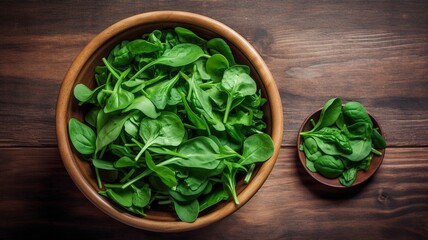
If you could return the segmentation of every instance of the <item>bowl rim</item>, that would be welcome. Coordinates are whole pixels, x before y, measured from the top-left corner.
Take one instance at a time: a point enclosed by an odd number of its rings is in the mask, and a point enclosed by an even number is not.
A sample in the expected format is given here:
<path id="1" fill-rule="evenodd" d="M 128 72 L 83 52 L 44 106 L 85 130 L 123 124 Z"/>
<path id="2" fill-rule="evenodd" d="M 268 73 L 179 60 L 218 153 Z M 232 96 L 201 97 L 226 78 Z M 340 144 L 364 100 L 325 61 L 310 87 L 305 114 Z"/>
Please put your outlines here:
<path id="1" fill-rule="evenodd" d="M 283 137 L 283 112 L 281 99 L 274 79 L 266 64 L 256 50 L 246 39 L 229 27 L 222 23 L 206 16 L 194 13 L 181 11 L 153 11 L 131 16 L 115 23 L 96 35 L 81 51 L 73 61 L 62 82 L 57 100 L 56 115 L 56 130 L 59 152 L 64 165 L 71 178 L 80 191 L 97 207 L 108 215 L 125 224 L 141 229 L 158 232 L 179 232 L 197 229 L 218 221 L 231 214 L 244 205 L 259 190 L 270 174 L 278 157 Z M 240 203 L 237 207 L 231 200 L 222 208 L 199 217 L 194 223 L 188 223 L 177 221 L 159 221 L 124 213 L 111 206 L 107 200 L 97 193 L 85 179 L 77 165 L 78 160 L 73 154 L 72 147 L 69 140 L 67 122 L 70 116 L 67 111 L 72 99 L 72 90 L 75 84 L 75 79 L 83 69 L 86 61 L 96 52 L 97 48 L 107 42 L 109 38 L 141 24 L 152 24 L 172 21 L 177 24 L 192 24 L 219 34 L 233 44 L 247 57 L 259 74 L 261 82 L 268 93 L 267 97 L 270 104 L 272 126 L 271 131 L 271 136 L 274 143 L 274 153 L 272 157 L 261 165 L 259 170 L 254 178 L 243 190 L 238 196 Z"/>
<path id="2" fill-rule="evenodd" d="M 380 156 L 372 156 L 380 159 L 376 161 L 376 165 L 371 164 L 370 169 L 370 173 L 366 174 L 364 178 L 360 180 L 355 182 L 349 187 L 341 185 L 337 178 L 335 179 L 329 179 L 323 176 L 318 173 L 315 173 L 309 170 L 306 166 L 306 156 L 304 152 L 299 149 L 301 144 L 303 143 L 303 139 L 300 135 L 300 131 L 301 133 L 305 127 L 305 125 L 309 123 L 311 118 L 317 114 L 320 113 L 323 108 L 322 107 L 307 115 L 299 128 L 297 135 L 296 144 L 298 153 L 297 154 L 300 162 L 302 166 L 309 175 L 318 182 L 322 184 L 331 188 L 345 190 L 354 188 L 360 186 L 371 178 L 377 172 L 381 165 L 382 165 L 386 150 L 386 148 L 382 149 L 376 149 L 383 154 Z M 374 115 L 367 111 L 368 115 L 372 120 L 375 126 L 376 124 L 379 129 L 379 133 L 384 137 L 383 131 L 381 125 Z M 359 170 L 357 174 L 360 172 Z"/>

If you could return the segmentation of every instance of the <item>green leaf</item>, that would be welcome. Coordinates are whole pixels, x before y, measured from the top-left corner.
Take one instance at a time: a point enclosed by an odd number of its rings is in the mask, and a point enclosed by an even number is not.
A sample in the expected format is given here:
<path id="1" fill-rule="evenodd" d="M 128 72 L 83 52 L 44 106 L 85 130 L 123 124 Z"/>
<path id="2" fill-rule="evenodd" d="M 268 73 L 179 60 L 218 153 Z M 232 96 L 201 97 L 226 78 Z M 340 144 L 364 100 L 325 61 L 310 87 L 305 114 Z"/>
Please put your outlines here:
<path id="1" fill-rule="evenodd" d="M 92 159 L 92 162 L 95 167 L 99 169 L 110 170 L 116 170 L 115 166 L 114 166 L 113 162 L 105 160 L 94 158 L 96 159 Z"/>
<path id="2" fill-rule="evenodd" d="M 137 39 L 128 43 L 126 46 L 130 52 L 134 55 L 145 53 L 150 53 L 158 51 L 161 49 L 160 46 L 147 41 L 142 39 Z"/>
<path id="3" fill-rule="evenodd" d="M 163 183 L 170 188 L 175 187 L 177 184 L 177 179 L 176 179 L 174 171 L 167 167 L 163 166 L 156 165 L 153 161 L 151 156 L 149 152 L 145 152 L 146 158 L 145 156 L 146 163 L 149 169 L 156 173 Z"/>
<path id="4" fill-rule="evenodd" d="M 372 140 L 374 148 L 383 149 L 387 147 L 386 142 L 384 138 L 382 136 L 377 129 L 373 129 L 372 132 Z"/>
<path id="5" fill-rule="evenodd" d="M 314 162 L 314 166 L 317 171 L 318 172 L 325 177 L 330 178 L 336 178 L 340 176 L 344 170 L 344 166 L 341 160 L 337 159 L 332 156 L 328 155 L 325 155 L 320 157 Z"/>
<path id="6" fill-rule="evenodd" d="M 131 115 L 119 115 L 121 116 L 116 116 L 109 119 L 104 126 L 102 126 L 101 130 L 100 130 L 96 139 L 96 152 L 100 151 L 103 148 L 117 139 L 126 121 L 130 116 Z"/>
<path id="7" fill-rule="evenodd" d="M 345 170 L 339 178 L 339 182 L 344 186 L 349 187 L 353 184 L 356 178 L 357 174 L 357 168 L 350 168 L 346 170 Z"/>
<path id="8" fill-rule="evenodd" d="M 227 69 L 224 73 L 223 78 L 221 81 L 221 85 L 222 89 L 226 92 L 228 96 L 223 121 L 225 123 L 227 122 L 228 116 L 231 110 L 232 103 L 234 99 L 251 95 L 255 94 L 257 90 L 257 87 L 255 82 L 247 72 L 247 69 L 241 66 L 236 65 Z"/>
<path id="9" fill-rule="evenodd" d="M 126 207 L 131 207 L 133 203 L 133 198 L 134 192 L 132 188 L 127 188 L 125 189 L 107 189 L 106 192 L 107 196 L 111 199 L 117 203 L 121 206 Z"/>
<path id="10" fill-rule="evenodd" d="M 315 131 L 321 129 L 321 128 L 330 126 L 334 124 L 338 118 L 341 112 L 342 106 L 342 102 L 340 98 L 332 98 L 327 101 L 324 105 L 323 109 L 321 110 L 320 117 L 317 123 L 311 131 Z"/>
<path id="11" fill-rule="evenodd" d="M 306 137 L 316 137 L 317 139 L 321 139 L 325 142 L 332 143 L 336 144 L 336 145 L 342 152 L 347 153 L 352 153 L 352 150 L 349 139 L 338 129 L 333 127 L 323 127 L 317 131 L 301 132 L 300 135 Z"/>
<path id="12" fill-rule="evenodd" d="M 357 163 L 359 164 L 358 167 L 359 170 L 367 171 L 369 168 L 371 163 L 372 157 L 373 159 L 373 154 L 369 154 L 368 156 L 361 161 Z"/>
<path id="13" fill-rule="evenodd" d="M 117 168 L 134 167 L 136 164 L 136 162 L 129 157 L 125 156 L 122 157 L 120 157 L 117 161 L 116 160 L 113 165 L 116 169 Z"/>
<path id="14" fill-rule="evenodd" d="M 177 35 L 180 42 L 185 43 L 191 43 L 203 46 L 204 45 L 206 44 L 206 40 L 203 39 L 190 30 L 182 27 L 176 27 L 174 30 Z"/>
<path id="15" fill-rule="evenodd" d="M 136 207 L 142 208 L 146 206 L 150 203 L 151 197 L 151 190 L 148 184 L 144 184 L 143 187 L 140 188 L 133 185 L 131 185 L 134 192 L 132 198 L 132 205 Z"/>
<path id="16" fill-rule="evenodd" d="M 132 93 L 122 89 L 121 84 L 123 80 L 130 71 L 129 67 L 127 70 L 123 72 L 116 83 L 112 93 L 108 99 L 106 104 L 104 108 L 104 113 L 109 113 L 114 111 L 121 110 L 125 108 L 131 104 L 134 99 L 134 95 Z"/>
<path id="17" fill-rule="evenodd" d="M 136 73 L 129 80 L 131 81 L 138 77 L 142 73 L 147 69 L 152 66 L 157 64 L 169 66 L 174 67 L 179 67 L 187 65 L 194 62 L 202 56 L 204 55 L 203 50 L 198 46 L 193 44 L 187 43 L 183 43 L 175 46 L 171 49 L 169 51 L 165 51 L 163 55 L 160 57 L 147 64 Z"/>
<path id="18" fill-rule="evenodd" d="M 139 110 L 147 116 L 154 119 L 158 117 L 160 114 L 156 109 L 155 105 L 145 96 L 143 95 L 134 99 L 134 101 L 122 112 L 128 112 L 135 109 Z"/>
<path id="19" fill-rule="evenodd" d="M 343 129 L 344 134 L 350 139 L 357 139 L 372 138 L 372 131 L 373 131 L 372 127 L 369 123 L 363 122 L 357 122 Z"/>
<path id="20" fill-rule="evenodd" d="M 92 100 L 99 92 L 104 86 L 105 85 L 102 85 L 98 87 L 93 90 L 89 89 L 86 85 L 80 83 L 75 86 L 73 91 L 74 97 L 80 101 L 81 102 L 89 102 L 93 103 L 96 102 Z"/>
<path id="21" fill-rule="evenodd" d="M 344 106 L 342 111 L 345 119 L 345 121 L 353 123 L 362 122 L 368 123 L 371 127 L 373 124 L 370 117 L 368 113 L 362 104 L 358 102 L 352 101 L 351 102 L 347 102 Z"/>
<path id="22" fill-rule="evenodd" d="M 212 192 L 200 202 L 199 211 L 200 212 L 222 201 L 224 201 L 228 199 L 229 197 L 228 193 L 223 189 L 221 188 L 214 191 Z"/>
<path id="23" fill-rule="evenodd" d="M 315 173 L 316 172 L 317 172 L 314 165 L 314 162 L 307 159 L 306 160 L 306 165 L 307 169 L 311 170 L 310 171 Z"/>
<path id="24" fill-rule="evenodd" d="M 188 140 L 181 144 L 177 152 L 180 153 L 188 158 L 182 158 L 178 157 L 167 160 L 167 162 L 165 163 L 178 165 L 184 167 L 192 168 L 209 169 L 214 169 L 220 164 L 220 160 L 218 159 L 219 149 L 218 145 L 211 139 L 207 137 L 203 136 L 199 136 Z"/>
<path id="25" fill-rule="evenodd" d="M 268 159 L 272 156 L 274 151 L 274 147 L 273 142 L 270 136 L 264 133 L 258 133 L 251 136 L 245 139 L 243 146 L 243 152 L 242 157 L 243 155 L 244 160 L 240 162 L 243 165 L 248 165 L 254 163 L 266 161 Z"/>
<path id="26" fill-rule="evenodd" d="M 226 57 L 226 58 L 230 64 L 230 66 L 236 65 L 235 64 L 235 62 L 233 54 L 229 46 L 223 39 L 219 38 L 213 38 L 207 42 L 207 47 L 212 50 L 214 50 L 219 53 Z"/>
<path id="27" fill-rule="evenodd" d="M 152 87 L 146 89 L 147 96 L 153 103 L 156 107 L 158 109 L 163 110 L 167 104 L 168 99 L 170 95 L 171 90 L 180 78 L 180 74 L 176 74 L 172 79 L 163 81 L 155 84 L 151 86 Z"/>
<path id="28" fill-rule="evenodd" d="M 206 65 L 206 70 L 209 75 L 210 73 L 211 79 L 212 79 L 216 82 L 222 81 L 221 80 L 226 69 L 229 68 L 229 63 L 225 57 L 223 55 L 219 54 L 214 54 L 207 60 Z"/>
<path id="29" fill-rule="evenodd" d="M 184 127 L 182 122 L 180 118 L 175 114 L 171 112 L 163 111 L 158 118 L 154 119 L 148 118 L 144 118 L 141 124 L 139 133 L 141 137 L 146 143 L 162 145 L 169 146 L 178 146 L 183 140 L 185 133 Z"/>
<path id="30" fill-rule="evenodd" d="M 94 153 L 96 148 L 95 146 L 96 136 L 93 130 L 88 126 L 78 120 L 74 118 L 71 118 L 68 123 L 69 129 L 69 136 L 72 143 L 74 147 L 79 153 L 84 154 L 90 154 Z"/>
<path id="31" fill-rule="evenodd" d="M 195 75 L 194 73 L 190 79 L 186 76 L 186 75 L 182 73 L 182 77 L 183 75 L 189 82 L 190 87 L 193 91 L 192 105 L 194 106 L 195 110 L 199 112 L 200 114 L 204 115 L 208 122 L 210 122 L 217 131 L 222 131 L 226 130 L 224 125 L 218 117 L 218 116 L 214 114 L 211 102 L 209 97 L 207 93 L 200 88 L 196 82 Z"/>
<path id="32" fill-rule="evenodd" d="M 318 150 L 318 146 L 315 140 L 311 137 L 308 137 L 304 139 L 304 147 L 308 150 L 310 154 L 313 154 L 317 152 Z"/>
<path id="33" fill-rule="evenodd" d="M 352 146 L 353 152 L 350 154 L 339 154 L 343 157 L 347 158 L 347 159 L 355 162 L 360 161 L 367 157 L 370 153 L 372 149 L 371 146 L 371 139 L 364 139 L 362 140 L 350 140 L 351 148 Z"/>
<path id="34" fill-rule="evenodd" d="M 192 223 L 193 222 L 197 219 L 199 212 L 199 204 L 197 199 L 195 199 L 189 202 L 185 202 L 185 203 L 177 201 L 173 199 L 174 204 L 174 208 L 178 217 L 184 222 Z"/>

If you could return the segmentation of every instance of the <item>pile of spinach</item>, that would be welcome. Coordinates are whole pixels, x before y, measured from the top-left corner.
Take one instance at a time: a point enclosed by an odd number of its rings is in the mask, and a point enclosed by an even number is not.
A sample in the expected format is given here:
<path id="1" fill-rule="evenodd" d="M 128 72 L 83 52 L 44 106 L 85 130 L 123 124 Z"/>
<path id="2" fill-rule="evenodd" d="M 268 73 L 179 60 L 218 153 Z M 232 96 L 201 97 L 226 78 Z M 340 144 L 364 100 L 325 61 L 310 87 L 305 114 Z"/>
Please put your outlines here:
<path id="1" fill-rule="evenodd" d="M 266 127 L 263 117 L 262 106 L 266 103 L 250 74 L 250 67 L 236 63 L 230 47 L 222 38 L 215 38 L 207 41 L 186 28 L 177 27 L 173 29 L 156 30 L 132 41 L 124 41 L 117 45 L 95 70 L 96 87 L 92 89 L 83 84 L 77 84 L 74 89 L 75 98 L 88 109 L 82 122 L 72 117 L 69 121 L 69 137 L 75 149 L 88 161 L 92 163 L 101 195 L 105 196 L 132 213 L 145 216 L 145 210 L 154 206 L 165 205 L 173 209 L 182 221 L 194 222 L 200 212 L 224 200 L 232 199 L 239 204 L 235 187 L 238 173 L 248 183 L 257 163 L 265 161 L 272 156 L 274 149 L 271 137 L 263 132 Z"/>
<path id="2" fill-rule="evenodd" d="M 309 131 L 302 132 L 298 133 L 303 137 L 303 142 L 299 147 L 301 151 L 304 151 L 306 158 L 306 168 L 313 172 L 318 172 L 322 175 L 328 178 L 339 178 L 339 182 L 344 186 L 352 186 L 359 170 L 365 171 L 369 168 L 373 154 L 382 155 L 377 149 L 382 149 L 386 147 L 386 142 L 379 132 L 374 126 L 369 114 L 361 103 L 354 101 L 350 101 L 343 105 L 341 98 L 332 98 L 326 102 L 320 113 L 319 121 L 315 123 L 311 118 L 313 128 Z"/>

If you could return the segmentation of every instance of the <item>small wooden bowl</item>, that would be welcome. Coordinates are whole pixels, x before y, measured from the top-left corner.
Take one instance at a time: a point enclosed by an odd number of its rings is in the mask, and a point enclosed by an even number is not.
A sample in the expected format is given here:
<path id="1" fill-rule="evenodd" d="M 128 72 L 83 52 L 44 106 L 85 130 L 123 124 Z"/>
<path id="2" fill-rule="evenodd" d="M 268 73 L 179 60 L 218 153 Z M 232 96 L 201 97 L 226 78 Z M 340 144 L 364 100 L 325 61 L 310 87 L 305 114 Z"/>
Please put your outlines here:
<path id="1" fill-rule="evenodd" d="M 207 17 L 191 13 L 175 11 L 160 11 L 141 14 L 123 20 L 109 27 L 96 36 L 81 52 L 73 62 L 62 83 L 57 103 L 56 116 L 56 125 L 59 150 L 64 164 L 73 181 L 84 195 L 97 207 L 110 216 L 124 223 L 140 229 L 161 232 L 180 232 L 200 228 L 220 220 L 233 213 L 243 205 L 258 191 L 269 175 L 276 161 L 282 140 L 283 130 L 283 117 L 281 99 L 274 79 L 264 61 L 250 43 L 232 29 L 217 21 Z M 180 26 L 190 29 L 200 36 L 209 39 L 219 36 L 229 43 L 237 63 L 250 65 L 251 73 L 263 95 L 268 101 L 265 105 L 264 111 L 267 128 L 266 132 L 271 135 L 275 148 L 273 156 L 267 161 L 257 166 L 254 173 L 252 181 L 246 186 L 241 178 L 237 183 L 237 192 L 240 205 L 236 207 L 233 201 L 222 202 L 201 213 L 197 220 L 192 223 L 181 222 L 170 209 L 148 210 L 146 217 L 137 216 L 125 211 L 109 200 L 98 194 L 98 189 L 92 168 L 86 161 L 81 160 L 78 153 L 73 150 L 68 135 L 67 122 L 72 117 L 82 119 L 84 113 L 73 96 L 73 89 L 76 84 L 83 83 L 91 87 L 95 86 L 94 73 L 95 67 L 102 64 L 102 59 L 119 43 L 124 40 L 131 40 L 157 29 L 171 28 Z"/>
<path id="2" fill-rule="evenodd" d="M 306 166 L 306 157 L 304 152 L 299 150 L 299 146 L 303 143 L 303 139 L 300 135 L 300 132 L 304 131 L 308 131 L 312 129 L 311 119 L 318 121 L 322 109 L 319 109 L 311 114 L 305 119 L 298 132 L 297 140 L 297 144 L 298 154 L 300 161 L 304 168 L 308 173 L 311 176 L 317 181 L 329 187 L 340 189 L 350 188 L 355 187 L 361 184 L 366 181 L 373 176 L 380 166 L 383 160 L 385 153 L 385 149 L 376 149 L 383 154 L 380 156 L 374 155 L 371 162 L 369 169 L 366 171 L 358 171 L 357 176 L 354 182 L 351 187 L 346 187 L 340 184 L 338 178 L 333 179 L 327 178 L 318 173 L 315 173 L 309 170 Z M 370 118 L 371 117 L 374 127 L 379 129 L 380 134 L 383 136 L 382 130 L 377 120 L 369 113 Z"/>

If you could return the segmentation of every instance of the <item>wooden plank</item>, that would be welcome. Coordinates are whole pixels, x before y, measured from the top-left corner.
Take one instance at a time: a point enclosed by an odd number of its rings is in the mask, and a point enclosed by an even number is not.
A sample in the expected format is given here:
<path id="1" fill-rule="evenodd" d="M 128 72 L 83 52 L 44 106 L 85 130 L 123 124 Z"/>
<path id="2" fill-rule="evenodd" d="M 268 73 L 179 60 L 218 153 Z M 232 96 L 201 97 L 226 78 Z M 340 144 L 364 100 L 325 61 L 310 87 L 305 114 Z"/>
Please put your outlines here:
<path id="1" fill-rule="evenodd" d="M 84 2 L 65 1 L 42 4 L 31 1 L 4 1 L 4 10 L 0 12 L 0 30 L 8 33 L 0 39 L 0 137 L 0 147 L 29 146 L 56 146 L 54 118 L 56 100 L 60 84 L 73 59 L 94 35 L 119 20 L 138 13 L 154 10 L 172 9 L 194 11 L 197 5 L 197 12 L 221 21 L 233 28 L 251 42 L 261 54 L 274 75 L 282 97 L 284 112 L 284 146 L 294 146 L 299 125 L 308 114 L 320 107 L 329 97 L 338 96 L 344 99 L 361 101 L 378 119 L 383 126 L 389 146 L 428 146 L 428 85 L 425 80 L 428 73 L 428 26 L 427 3 L 422 1 L 407 1 L 398 5 L 387 1 L 367 2 L 347 2 L 327 1 L 320 2 L 260 1 L 200 1 L 182 2 L 168 1 L 138 2 L 121 0 L 107 5 Z"/>
<path id="2" fill-rule="evenodd" d="M 5 239 L 22 239 L 30 232 L 34 238 L 73 239 L 84 237 L 90 239 L 112 238 L 175 239 L 278 239 L 282 238 L 359 239 L 422 239 L 428 237 L 427 221 L 428 208 L 428 148 L 388 148 L 383 164 L 375 176 L 366 184 L 354 191 L 339 193 L 324 188 L 310 178 L 301 166 L 294 148 L 281 148 L 280 157 L 271 175 L 259 191 L 248 203 L 235 213 L 219 222 L 199 230 L 178 234 L 164 234 L 142 231 L 120 223 L 104 214 L 90 203 L 73 184 L 63 166 L 57 148 L 0 148 L 2 185 L 2 193 L 0 197 L 0 215 L 5 216 L 0 221 L 0 238 Z"/>

